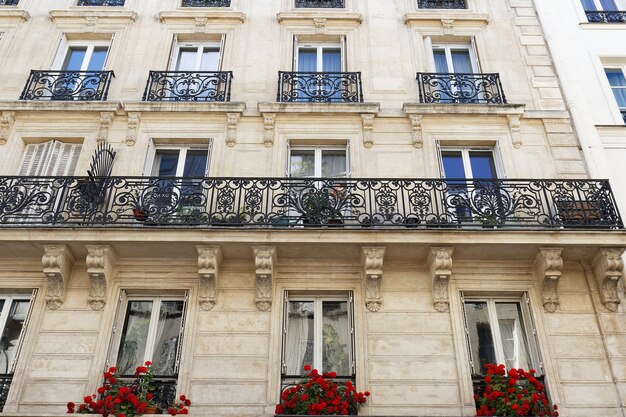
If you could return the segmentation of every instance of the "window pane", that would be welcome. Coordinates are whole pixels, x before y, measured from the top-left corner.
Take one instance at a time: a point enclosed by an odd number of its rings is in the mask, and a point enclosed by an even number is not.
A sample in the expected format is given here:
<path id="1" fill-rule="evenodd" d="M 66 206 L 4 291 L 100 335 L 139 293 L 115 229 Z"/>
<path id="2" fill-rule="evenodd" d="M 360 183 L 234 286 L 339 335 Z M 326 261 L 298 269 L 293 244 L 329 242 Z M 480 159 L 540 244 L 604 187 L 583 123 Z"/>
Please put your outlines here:
<path id="1" fill-rule="evenodd" d="M 452 60 L 454 68 L 453 73 L 473 73 L 470 55 L 468 49 L 453 49 L 451 52 Z"/>
<path id="2" fill-rule="evenodd" d="M 495 165 L 492 152 L 488 151 L 473 151 L 469 153 L 470 157 L 470 161 L 472 172 L 472 178 L 492 179 L 497 177 L 496 172 Z"/>
<path id="3" fill-rule="evenodd" d="M 338 48 L 323 48 L 323 72 L 341 72 L 342 68 L 341 67 L 341 50 Z"/>
<path id="4" fill-rule="evenodd" d="M 218 71 L 219 59 L 220 53 L 219 48 L 205 48 L 202 56 L 201 63 L 200 71 Z"/>
<path id="5" fill-rule="evenodd" d="M 106 47 L 98 47 L 94 49 L 87 70 L 90 71 L 99 71 L 103 70 L 105 61 L 107 56 L 108 48 Z"/>
<path id="6" fill-rule="evenodd" d="M 22 300 L 20 301 L 14 301 L 10 307 L 11 309 L 4 329 L 0 341 L 0 350 L 3 352 L 0 355 L 0 373 L 8 373 L 8 372 L 15 357 L 20 335 L 28 312 L 30 301 L 26 300 Z"/>
<path id="7" fill-rule="evenodd" d="M 528 370 L 531 368 L 528 346 L 522 321 L 520 307 L 518 303 L 496 303 L 496 310 L 498 318 L 498 323 L 502 340 L 503 352 L 507 369 L 514 368 L 521 368 Z"/>
<path id="8" fill-rule="evenodd" d="M 292 150 L 290 158 L 290 170 L 291 176 L 296 177 L 315 177 L 315 150 Z"/>
<path id="9" fill-rule="evenodd" d="M 136 367 L 143 364 L 147 341 L 153 304 L 151 301 L 129 301 L 124 329 L 122 334 L 117 363 L 118 369 L 121 375 L 130 375 L 134 374 Z"/>
<path id="10" fill-rule="evenodd" d="M 288 303 L 289 307 L 285 353 L 286 371 L 287 375 L 299 375 L 303 374 L 303 367 L 307 364 L 314 366 L 314 302 L 310 301 L 293 301 Z"/>
<path id="11" fill-rule="evenodd" d="M 463 179 L 466 177 L 463 162 L 462 153 L 459 151 L 446 151 L 441 153 L 445 178 L 459 179 Z"/>
<path id="12" fill-rule="evenodd" d="M 298 67 L 297 71 L 304 72 L 317 72 L 317 49 L 303 48 L 298 49 Z"/>
<path id="13" fill-rule="evenodd" d="M 601 5 L 603 10 L 606 11 L 617 11 L 618 9 L 614 0 L 600 0 Z"/>
<path id="14" fill-rule="evenodd" d="M 322 150 L 322 177 L 346 177 L 347 173 L 346 164 L 346 152 L 343 150 Z"/>
<path id="15" fill-rule="evenodd" d="M 81 69 L 83 62 L 85 58 L 87 48 L 83 47 L 77 48 L 73 47 L 69 49 L 64 66 L 63 66 L 62 70 L 71 71 L 78 71 Z"/>
<path id="16" fill-rule="evenodd" d="M 183 176 L 188 177 L 200 176 L 201 177 L 205 175 L 207 165 L 208 151 L 206 150 L 188 150 L 186 154 Z"/>
<path id="17" fill-rule="evenodd" d="M 464 306 L 467 320 L 468 332 L 474 370 L 478 375 L 484 375 L 484 365 L 490 363 L 496 363 L 496 358 L 495 351 L 488 313 L 488 308 L 486 302 L 466 302 Z"/>
<path id="18" fill-rule="evenodd" d="M 172 177 L 176 175 L 179 158 L 180 150 L 157 150 L 156 154 L 155 163 L 155 167 L 152 174 L 156 176 L 165 177 Z"/>
<path id="19" fill-rule="evenodd" d="M 448 73 L 450 72 L 448 66 L 446 58 L 446 55 L 444 50 L 433 50 L 433 54 L 435 63 L 435 66 L 436 72 L 441 73 Z"/>
<path id="20" fill-rule="evenodd" d="M 621 69 L 605 69 L 605 72 L 607 76 L 609 82 L 612 87 L 619 86 L 626 86 L 626 79 Z"/>
<path id="21" fill-rule="evenodd" d="M 180 48 L 177 61 L 177 65 L 176 70 L 181 71 L 195 71 L 196 60 L 198 51 L 196 47 L 192 48 Z"/>
<path id="22" fill-rule="evenodd" d="M 160 376 L 170 376 L 175 374 L 175 368 L 178 346 L 180 342 L 179 337 L 183 314 L 184 301 L 163 301 L 160 308 L 159 317 L 156 329 L 156 338 L 154 354 L 152 355 L 153 369 L 154 374 Z"/>
<path id="23" fill-rule="evenodd" d="M 585 11 L 596 11 L 597 9 L 594 0 L 581 0 L 582 5 Z"/>
<path id="24" fill-rule="evenodd" d="M 323 301 L 322 306 L 323 315 L 322 332 L 322 356 L 323 372 L 335 372 L 341 376 L 348 376 L 351 374 L 350 369 L 350 326 L 348 314 L 348 305 L 347 301 Z"/>

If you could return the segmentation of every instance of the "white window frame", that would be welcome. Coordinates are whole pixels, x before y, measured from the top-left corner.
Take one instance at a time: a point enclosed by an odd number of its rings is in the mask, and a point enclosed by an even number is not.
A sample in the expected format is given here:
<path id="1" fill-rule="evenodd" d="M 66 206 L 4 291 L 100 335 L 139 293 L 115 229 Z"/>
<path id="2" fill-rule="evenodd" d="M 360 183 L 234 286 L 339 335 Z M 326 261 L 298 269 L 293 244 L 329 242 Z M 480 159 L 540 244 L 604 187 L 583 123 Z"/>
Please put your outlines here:
<path id="1" fill-rule="evenodd" d="M 480 73 L 480 66 L 473 38 L 471 43 L 432 43 L 429 37 L 427 44 L 431 42 L 430 53 L 431 64 L 433 72 L 437 72 L 435 65 L 434 54 L 435 50 L 444 51 L 446 58 L 447 65 L 449 70 L 452 69 L 451 73 L 455 73 L 452 58 L 452 49 L 463 49 L 468 51 L 472 67 L 472 70 L 474 74 Z"/>
<path id="2" fill-rule="evenodd" d="M 0 295 L 0 299 L 4 300 L 5 304 L 0 315 L 0 337 L 4 334 L 10 311 L 12 308 L 14 301 L 28 301 L 29 303 L 27 312 L 25 316 L 16 347 L 15 351 L 15 355 L 11 363 L 7 367 L 7 374 L 13 374 L 16 366 L 23 343 L 25 333 L 26 333 L 33 307 L 33 303 L 37 290 L 33 290 L 31 294 L 4 294 Z"/>
<path id="3" fill-rule="evenodd" d="M 467 180 L 474 179 L 471 166 L 470 152 L 483 152 L 488 151 L 492 153 L 496 174 L 496 178 L 499 179 L 505 178 L 503 165 L 498 147 L 485 147 L 471 146 L 469 147 L 449 146 L 442 145 L 438 147 L 441 178 L 446 180 L 446 177 L 443 162 L 443 153 L 448 152 L 461 152 L 462 156 L 465 174 Z"/>
<path id="4" fill-rule="evenodd" d="M 615 104 L 615 106 L 619 111 L 621 116 L 621 111 L 626 111 L 626 106 L 620 107 L 615 96 L 614 91 L 614 87 L 611 85 L 606 73 L 606 70 L 617 70 L 621 71 L 622 75 L 626 78 L 626 65 L 607 65 L 603 67 L 603 74 L 611 94 L 611 98 Z M 626 90 L 626 85 L 625 87 L 620 87 Z"/>
<path id="5" fill-rule="evenodd" d="M 61 71 L 65 65 L 66 62 L 69 57 L 70 51 L 73 48 L 78 48 L 82 47 L 87 49 L 80 71 L 86 71 L 92 56 L 95 48 L 102 47 L 107 47 L 107 54 L 103 66 L 103 71 L 106 68 L 110 54 L 111 46 L 113 39 L 102 41 L 90 41 L 76 40 L 68 41 L 63 34 L 58 50 L 51 68 L 52 70 Z"/>
<path id="6" fill-rule="evenodd" d="M 322 176 L 322 155 L 323 151 L 341 150 L 345 152 L 346 169 L 345 176 L 339 177 L 327 177 L 330 178 L 350 178 L 350 169 L 349 148 L 347 145 L 339 146 L 333 146 L 331 145 L 327 146 L 321 145 L 317 146 L 313 145 L 290 145 L 288 155 L 288 168 L 287 166 L 288 177 L 299 178 L 328 178 Z M 291 170 L 291 158 L 293 150 L 314 151 L 315 155 L 314 166 L 314 177 L 293 177 Z"/>
<path id="7" fill-rule="evenodd" d="M 323 49 L 340 49 L 341 68 L 340 72 L 346 72 L 345 47 L 345 38 L 342 36 L 339 42 L 299 42 L 297 35 L 294 38 L 294 56 L 293 71 L 295 72 L 299 71 L 299 55 L 301 49 L 317 49 L 317 55 L 316 72 L 323 72 Z"/>
<path id="8" fill-rule="evenodd" d="M 289 291 L 285 289 L 284 294 L 282 347 L 281 358 L 281 375 L 284 377 L 292 377 L 298 375 L 286 375 L 286 357 L 288 352 L 286 352 L 286 345 L 289 315 L 289 302 L 314 302 L 314 348 L 313 363 L 309 364 L 312 368 L 318 369 L 320 373 L 323 368 L 322 358 L 323 354 L 323 333 L 322 329 L 323 313 L 322 307 L 324 301 L 343 301 L 347 302 L 349 326 L 350 333 L 349 337 L 350 345 L 348 349 L 349 359 L 348 357 L 351 375 L 338 375 L 338 377 L 351 377 L 356 375 L 355 344 L 354 296 L 352 291 L 343 292 L 345 295 L 335 294 L 307 294 L 298 292 L 294 295 L 289 295 Z M 301 373 L 305 371 L 300 370 Z"/>
<path id="9" fill-rule="evenodd" d="M 208 144 L 202 144 L 194 145 L 196 144 L 166 145 L 152 145 L 148 152 L 145 172 L 150 176 L 159 176 L 155 171 L 158 167 L 156 165 L 156 157 L 159 150 L 179 150 L 179 156 L 176 173 L 175 177 L 183 177 L 184 169 L 187 153 L 190 150 L 206 150 L 207 154 L 207 163 L 204 172 L 204 176 L 207 176 L 211 161 L 212 140 L 210 140 Z"/>
<path id="10" fill-rule="evenodd" d="M 172 71 L 189 71 L 196 72 L 200 71 L 202 56 L 205 49 L 217 49 L 219 55 L 217 69 L 214 71 L 221 71 L 222 66 L 225 35 L 222 35 L 221 41 L 203 42 L 181 42 L 175 39 L 174 44 L 171 62 L 169 70 Z M 196 48 L 196 59 L 194 69 L 190 70 L 177 70 L 179 55 L 180 57 L 180 50 L 186 48 Z"/>
<path id="11" fill-rule="evenodd" d="M 156 329 L 159 316 L 161 303 L 171 301 L 183 301 L 183 312 L 179 334 L 179 342 L 177 348 L 177 353 L 174 371 L 174 377 L 177 377 L 179 369 L 187 317 L 188 311 L 188 293 L 181 295 L 127 295 L 123 289 L 120 294 L 113 330 L 112 339 L 106 369 L 112 364 L 117 364 L 119 360 L 119 354 L 127 316 L 129 303 L 135 301 L 146 301 L 153 302 L 148 334 L 146 340 L 146 345 L 143 355 L 143 362 L 136 365 L 139 366 L 149 360 L 154 360 L 148 353 L 154 351 L 157 333 Z"/>

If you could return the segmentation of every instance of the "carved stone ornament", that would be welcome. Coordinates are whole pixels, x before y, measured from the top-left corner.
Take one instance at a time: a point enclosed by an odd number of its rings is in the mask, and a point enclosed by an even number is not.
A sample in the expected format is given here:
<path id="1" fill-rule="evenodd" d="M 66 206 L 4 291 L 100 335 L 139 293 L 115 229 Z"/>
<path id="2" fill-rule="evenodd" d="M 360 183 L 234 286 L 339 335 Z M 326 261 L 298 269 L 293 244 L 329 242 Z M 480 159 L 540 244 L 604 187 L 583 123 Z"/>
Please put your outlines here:
<path id="1" fill-rule="evenodd" d="M 114 112 L 101 112 L 99 122 L 99 128 L 97 136 L 97 144 L 103 143 L 107 143 L 109 134 L 109 129 L 114 117 Z"/>
<path id="2" fill-rule="evenodd" d="M 128 112 L 128 127 L 126 139 L 126 144 L 133 147 L 136 142 L 137 138 L 138 130 L 141 120 L 141 112 Z"/>
<path id="3" fill-rule="evenodd" d="M 363 132 L 363 140 L 365 148 L 371 148 L 373 145 L 373 128 L 374 114 L 362 114 Z"/>
<path id="4" fill-rule="evenodd" d="M 558 284 L 562 274 L 563 262 L 561 256 L 562 248 L 540 248 L 536 256 L 534 263 L 535 269 L 537 276 L 542 282 L 542 287 L 543 305 L 545 310 L 550 313 L 556 312 L 560 306 L 560 302 L 558 296 Z"/>
<path id="5" fill-rule="evenodd" d="M 86 245 L 88 253 L 86 259 L 87 272 L 90 282 L 90 290 L 88 298 L 88 303 L 93 310 L 101 310 L 106 306 L 107 290 L 113 278 L 115 262 L 115 255 L 113 249 L 107 245 Z"/>
<path id="6" fill-rule="evenodd" d="M 43 245 L 44 253 L 42 258 L 43 272 L 47 279 L 47 293 L 45 298 L 47 307 L 54 310 L 58 309 L 64 302 L 67 285 L 70 278 L 71 270 L 74 261 L 74 257 L 67 245 Z"/>
<path id="7" fill-rule="evenodd" d="M 520 115 L 507 115 L 508 123 L 513 145 L 517 149 L 522 148 L 521 130 L 521 126 Z"/>
<path id="8" fill-rule="evenodd" d="M 222 259 L 222 254 L 220 246 L 196 246 L 198 255 L 198 273 L 200 278 L 199 297 L 199 301 L 201 309 L 207 311 L 213 309 L 217 301 L 217 290 L 219 269 Z"/>
<path id="9" fill-rule="evenodd" d="M 367 309 L 372 312 L 376 312 L 379 311 L 382 305 L 382 285 L 383 263 L 385 251 L 386 247 L 362 247 L 362 259 L 364 268 L 365 282 L 365 304 Z"/>
<path id="10" fill-rule="evenodd" d="M 266 147 L 270 147 L 274 144 L 275 127 L 275 123 L 276 113 L 263 113 L 264 123 L 264 143 Z"/>
<path id="11" fill-rule="evenodd" d="M 455 33 L 454 23 L 454 19 L 442 19 L 441 21 L 444 35 L 454 35 Z"/>
<path id="12" fill-rule="evenodd" d="M 450 312 L 449 285 L 449 281 L 451 277 L 453 247 L 431 247 L 427 262 L 433 278 L 433 304 L 435 309 L 439 312 Z"/>
<path id="13" fill-rule="evenodd" d="M 253 247 L 253 252 L 255 260 L 256 274 L 256 283 L 255 304 L 260 311 L 270 311 L 272 304 L 272 298 L 273 280 L 274 266 L 276 259 L 276 251 L 275 247 Z"/>
<path id="14" fill-rule="evenodd" d="M 318 34 L 322 34 L 326 33 L 326 29 L 327 19 L 325 18 L 314 18 L 313 20 L 315 28 L 315 33 Z"/>
<path id="15" fill-rule="evenodd" d="M 194 31 L 197 33 L 206 32 L 208 31 L 208 27 L 207 25 L 209 21 L 209 19 L 205 17 L 195 17 L 195 26 Z"/>
<path id="16" fill-rule="evenodd" d="M 409 115 L 411 123 L 412 129 L 413 146 L 418 149 L 422 148 L 423 144 L 422 115 L 414 114 Z"/>
<path id="17" fill-rule="evenodd" d="M 10 132 L 15 120 L 15 112 L 9 111 L 3 111 L 0 116 L 0 145 L 6 144 L 8 140 Z"/>
<path id="18" fill-rule="evenodd" d="M 239 118 L 240 117 L 239 113 L 227 113 L 227 133 L 226 142 L 228 147 L 234 147 L 237 141 L 237 129 Z"/>
<path id="19" fill-rule="evenodd" d="M 623 273 L 624 264 L 622 258 L 625 248 L 600 248 L 592 263 L 595 275 L 598 285 L 600 293 L 600 297 L 603 304 L 610 312 L 616 312 L 620 303 L 618 292 L 618 285 Z"/>

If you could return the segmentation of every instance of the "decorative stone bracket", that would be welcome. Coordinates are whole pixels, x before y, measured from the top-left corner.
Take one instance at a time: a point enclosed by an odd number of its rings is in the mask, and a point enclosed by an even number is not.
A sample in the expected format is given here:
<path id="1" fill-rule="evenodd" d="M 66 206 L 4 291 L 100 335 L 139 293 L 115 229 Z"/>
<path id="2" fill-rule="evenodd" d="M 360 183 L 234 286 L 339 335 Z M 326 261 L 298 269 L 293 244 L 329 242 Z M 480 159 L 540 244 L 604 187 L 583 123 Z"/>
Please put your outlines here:
<path id="1" fill-rule="evenodd" d="M 47 307 L 54 310 L 58 309 L 64 302 L 67 285 L 70 278 L 71 269 L 75 259 L 67 245 L 43 245 L 44 254 L 42 258 L 43 272 L 47 279 L 48 283 L 47 293 L 45 298 Z"/>
<path id="2" fill-rule="evenodd" d="M 213 309 L 216 304 L 217 300 L 218 272 L 222 261 L 222 254 L 220 246 L 196 246 L 198 257 L 198 273 L 200 278 L 199 299 L 201 309 L 207 311 Z"/>
<path id="3" fill-rule="evenodd" d="M 6 144 L 8 140 L 11 130 L 15 120 L 15 112 L 11 111 L 2 111 L 0 118 L 0 145 Z"/>
<path id="4" fill-rule="evenodd" d="M 610 312 L 616 312 L 620 303 L 617 287 L 623 273 L 624 264 L 622 258 L 625 248 L 601 248 L 594 258 L 592 264 L 599 289 L 602 303 Z"/>
<path id="5" fill-rule="evenodd" d="M 521 129 L 521 115 L 517 114 L 511 114 L 507 116 L 513 146 L 517 149 L 522 148 Z"/>
<path id="6" fill-rule="evenodd" d="M 99 128 L 97 136 L 97 144 L 103 143 L 107 143 L 109 134 L 109 129 L 114 117 L 114 112 L 101 112 L 99 122 Z"/>
<path id="7" fill-rule="evenodd" d="M 87 274 L 90 280 L 90 290 L 88 298 L 88 303 L 93 310 L 102 310 L 106 304 L 107 292 L 107 288 L 113 278 L 116 261 L 115 253 L 111 247 L 107 245 L 86 245 L 88 253 L 86 259 Z"/>
<path id="8" fill-rule="evenodd" d="M 272 304 L 272 297 L 273 281 L 274 267 L 276 260 L 276 251 L 275 247 L 253 247 L 253 252 L 255 260 L 256 274 L 256 280 L 255 303 L 257 307 L 260 311 L 270 311 Z"/>
<path id="9" fill-rule="evenodd" d="M 363 140 L 365 148 L 371 148 L 374 142 L 373 137 L 373 124 L 375 116 L 374 114 L 370 114 L 364 113 L 366 114 L 361 114 L 362 118 Z"/>
<path id="10" fill-rule="evenodd" d="M 240 114 L 238 113 L 227 113 L 227 133 L 226 142 L 228 147 L 234 147 L 237 141 L 237 130 Z"/>
<path id="11" fill-rule="evenodd" d="M 545 310 L 550 313 L 556 312 L 560 306 L 560 302 L 558 296 L 558 284 L 562 274 L 563 262 L 561 255 L 563 248 L 540 248 L 535 258 L 534 265 L 537 276 L 542 282 L 542 289 L 543 305 Z"/>
<path id="12" fill-rule="evenodd" d="M 452 259 L 453 247 L 431 247 L 427 262 L 433 278 L 433 304 L 435 309 L 439 312 L 450 312 L 449 286 L 449 281 L 451 277 Z"/>
<path id="13" fill-rule="evenodd" d="M 423 144 L 423 139 L 422 120 L 423 116 L 420 114 L 408 114 L 411 122 L 412 130 L 413 146 L 417 149 L 422 148 Z"/>
<path id="14" fill-rule="evenodd" d="M 141 112 L 128 112 L 128 127 L 126 139 L 126 146 L 132 146 L 136 143 L 138 131 L 141 120 Z"/>
<path id="15" fill-rule="evenodd" d="M 367 309 L 372 312 L 376 312 L 379 311 L 382 305 L 382 273 L 384 256 L 386 248 L 384 247 L 362 247 L 362 260 L 364 269 L 365 283 L 365 304 Z"/>
<path id="16" fill-rule="evenodd" d="M 275 133 L 275 129 L 276 113 L 263 113 L 264 123 L 264 145 L 269 148 L 269 147 L 273 146 Z"/>

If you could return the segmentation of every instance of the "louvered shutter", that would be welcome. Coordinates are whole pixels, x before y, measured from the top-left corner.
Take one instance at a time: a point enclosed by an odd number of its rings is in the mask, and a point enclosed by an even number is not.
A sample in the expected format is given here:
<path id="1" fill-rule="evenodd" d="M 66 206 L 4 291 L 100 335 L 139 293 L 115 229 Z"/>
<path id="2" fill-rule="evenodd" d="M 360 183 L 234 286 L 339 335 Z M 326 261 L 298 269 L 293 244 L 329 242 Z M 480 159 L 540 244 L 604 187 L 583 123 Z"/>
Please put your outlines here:
<path id="1" fill-rule="evenodd" d="M 356 367 L 355 336 L 354 301 L 353 292 L 350 290 L 348 301 L 348 310 L 350 330 L 350 360 L 351 374 L 354 375 L 356 374 Z"/>
<path id="2" fill-rule="evenodd" d="M 125 316 L 127 304 L 127 296 L 125 290 L 121 290 L 117 301 L 116 309 L 108 352 L 107 353 L 105 368 L 105 372 L 112 366 L 116 364 L 119 348 L 121 341 L 121 334 L 125 320 Z"/>
<path id="3" fill-rule="evenodd" d="M 18 340 L 18 342 L 13 360 L 9 367 L 9 373 L 12 374 L 14 373 L 18 358 L 22 349 L 23 343 L 24 338 L 31 318 L 35 299 L 37 293 L 37 289 L 33 289 L 29 302 L 28 311 L 22 326 Z"/>
<path id="4" fill-rule="evenodd" d="M 79 158 L 82 145 L 78 144 L 63 143 L 61 142 L 55 141 L 48 168 L 46 175 L 55 176 L 69 176 L 74 175 Z"/>
<path id="5" fill-rule="evenodd" d="M 287 290 L 284 291 L 283 309 L 282 332 L 281 360 L 281 364 L 282 374 L 286 376 L 287 370 L 286 359 L 287 351 L 286 353 L 287 334 L 288 326 L 289 304 L 289 294 Z"/>
<path id="6" fill-rule="evenodd" d="M 38 144 L 30 144 L 26 145 L 19 173 L 20 176 L 37 176 L 46 175 L 49 158 L 55 141 L 49 141 Z"/>
<path id="7" fill-rule="evenodd" d="M 169 62 L 169 66 L 168 66 L 170 71 L 175 71 L 176 69 L 176 65 L 178 49 L 178 39 L 177 34 L 175 34 L 171 45 Z"/>
<path id="8" fill-rule="evenodd" d="M 464 329 L 469 363 L 472 375 L 475 375 L 479 372 L 474 368 L 474 364 L 472 352 L 472 347 L 470 338 L 468 322 L 466 314 L 465 305 L 464 293 L 462 291 L 460 295 L 461 299 L 461 310 L 462 312 Z"/>
<path id="9" fill-rule="evenodd" d="M 174 371 L 177 375 L 180 366 L 180 362 L 182 354 L 183 339 L 186 322 L 186 318 L 188 302 L 188 291 L 186 291 L 184 300 L 181 324 L 179 332 L 178 346 L 177 348 L 175 366 Z"/>
<path id="10" fill-rule="evenodd" d="M 521 308 L 526 332 L 528 339 L 528 346 L 530 353 L 532 364 L 538 372 L 537 375 L 543 374 L 544 372 L 542 359 L 538 347 L 539 345 L 537 332 L 534 318 L 531 311 L 530 300 L 526 292 L 522 297 L 522 303 Z"/>
<path id="11" fill-rule="evenodd" d="M 226 34 L 222 34 L 221 36 L 220 45 L 219 55 L 217 69 L 219 71 L 223 70 L 222 69 L 222 64 L 224 55 L 224 51 Z"/>
<path id="12" fill-rule="evenodd" d="M 52 70 L 61 70 L 67 55 L 68 49 L 68 43 L 65 34 L 62 34 L 60 37 L 55 57 L 51 67 Z"/>

